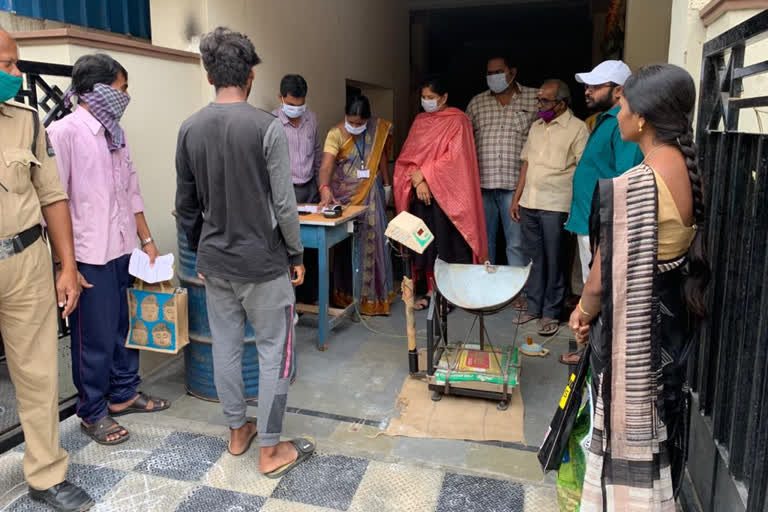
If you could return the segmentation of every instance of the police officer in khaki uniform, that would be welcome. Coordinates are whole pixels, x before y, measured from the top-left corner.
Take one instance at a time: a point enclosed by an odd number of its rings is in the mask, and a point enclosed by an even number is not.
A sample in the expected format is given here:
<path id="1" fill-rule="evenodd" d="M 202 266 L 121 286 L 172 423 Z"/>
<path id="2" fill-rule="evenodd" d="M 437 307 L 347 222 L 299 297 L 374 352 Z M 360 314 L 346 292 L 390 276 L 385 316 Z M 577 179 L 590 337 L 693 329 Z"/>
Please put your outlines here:
<path id="1" fill-rule="evenodd" d="M 24 474 L 29 486 L 30 497 L 61 511 L 82 511 L 90 508 L 94 502 L 83 490 L 65 480 L 69 457 L 59 443 L 56 297 L 66 316 L 76 307 L 81 288 L 75 263 L 71 221 L 66 196 L 59 181 L 54 155 L 36 111 L 24 105 L 11 101 L 21 87 L 21 73 L 17 67 L 18 49 L 14 40 L 0 28 L 0 172 L 0 333 L 3 339 L 11 378 L 15 387 L 20 419 L 25 438 Z M 51 256 L 42 237 L 41 218 L 46 221 L 51 241 L 62 263 L 54 285 Z"/>

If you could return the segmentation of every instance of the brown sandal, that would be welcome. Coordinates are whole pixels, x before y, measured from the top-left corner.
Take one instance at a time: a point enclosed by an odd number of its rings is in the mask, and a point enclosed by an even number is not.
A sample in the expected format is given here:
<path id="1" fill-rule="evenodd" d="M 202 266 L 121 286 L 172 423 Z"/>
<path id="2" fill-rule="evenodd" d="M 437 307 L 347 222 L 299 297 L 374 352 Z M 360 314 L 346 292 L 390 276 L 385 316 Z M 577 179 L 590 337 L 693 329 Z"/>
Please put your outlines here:
<path id="1" fill-rule="evenodd" d="M 168 409 L 170 406 L 170 402 L 166 400 L 151 397 L 143 393 L 139 392 L 138 396 L 134 402 L 131 405 L 124 409 L 119 411 L 109 410 L 110 416 L 117 417 L 124 415 L 136 413 L 150 413 L 157 412 Z M 151 402 L 152 404 L 152 408 L 147 408 Z"/>
<path id="2" fill-rule="evenodd" d="M 130 433 L 115 421 L 111 416 L 107 415 L 97 422 L 91 425 L 87 425 L 81 422 L 81 430 L 94 441 L 102 445 L 116 445 L 127 441 L 130 437 Z M 119 434 L 119 438 L 109 441 L 108 437 L 114 434 Z"/>
<path id="3" fill-rule="evenodd" d="M 577 351 L 575 352 L 570 352 L 563 354 L 559 357 L 559 363 L 569 366 L 578 364 L 580 360 L 582 355 L 582 351 Z"/>

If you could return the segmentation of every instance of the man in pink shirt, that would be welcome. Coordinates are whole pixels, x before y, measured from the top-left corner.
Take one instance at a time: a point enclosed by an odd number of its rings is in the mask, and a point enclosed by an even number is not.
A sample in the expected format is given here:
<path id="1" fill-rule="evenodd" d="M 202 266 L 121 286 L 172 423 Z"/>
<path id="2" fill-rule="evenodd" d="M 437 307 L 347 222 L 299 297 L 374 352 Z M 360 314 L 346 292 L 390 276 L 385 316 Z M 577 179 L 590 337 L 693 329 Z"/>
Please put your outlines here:
<path id="1" fill-rule="evenodd" d="M 115 60 L 103 53 L 79 57 L 73 68 L 72 91 L 79 99 L 75 112 L 48 127 L 48 134 L 57 156 L 60 179 L 69 197 L 75 243 L 75 257 L 84 290 L 78 306 L 70 316 L 73 379 L 78 391 L 77 413 L 82 422 L 82 430 L 98 443 L 111 445 L 126 441 L 130 435 L 112 417 L 135 412 L 154 412 L 170 407 L 167 401 L 149 397 L 137 391 L 138 384 L 139 352 L 124 346 L 129 326 L 129 317 L 126 291 L 134 281 L 128 270 L 130 252 L 140 244 L 152 261 L 159 255 L 143 212 L 144 208 L 136 172 L 119 121 L 130 99 L 127 93 L 127 71 Z"/>

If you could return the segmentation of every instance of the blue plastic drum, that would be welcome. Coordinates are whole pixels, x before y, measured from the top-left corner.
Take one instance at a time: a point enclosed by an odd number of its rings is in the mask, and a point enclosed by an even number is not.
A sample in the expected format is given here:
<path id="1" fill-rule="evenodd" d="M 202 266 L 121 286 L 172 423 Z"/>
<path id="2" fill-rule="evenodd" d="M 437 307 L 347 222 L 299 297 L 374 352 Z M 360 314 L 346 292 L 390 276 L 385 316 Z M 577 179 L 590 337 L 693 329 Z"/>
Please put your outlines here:
<path id="1" fill-rule="evenodd" d="M 214 380 L 212 349 L 212 337 L 208 320 L 204 283 L 197 277 L 196 266 L 196 253 L 190 250 L 185 233 L 177 224 L 177 233 L 179 256 L 178 274 L 181 286 L 188 290 L 189 310 L 189 333 L 190 343 L 184 348 L 185 368 L 185 386 L 188 393 L 199 398 L 212 401 L 218 401 Z M 258 354 L 255 342 L 255 335 L 251 326 L 246 322 L 242 374 L 244 382 L 244 391 L 246 400 L 254 400 L 258 398 L 258 383 L 259 373 Z"/>

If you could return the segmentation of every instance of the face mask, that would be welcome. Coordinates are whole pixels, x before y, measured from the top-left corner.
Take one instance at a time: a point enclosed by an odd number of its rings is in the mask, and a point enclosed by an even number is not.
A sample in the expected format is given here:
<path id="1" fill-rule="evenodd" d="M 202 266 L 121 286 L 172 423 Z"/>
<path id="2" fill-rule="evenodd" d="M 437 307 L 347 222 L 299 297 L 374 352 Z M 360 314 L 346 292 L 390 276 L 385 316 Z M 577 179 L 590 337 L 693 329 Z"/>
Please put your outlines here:
<path id="1" fill-rule="evenodd" d="M 0 71 L 0 102 L 4 102 L 15 97 L 22 85 L 22 78 Z"/>
<path id="2" fill-rule="evenodd" d="M 345 127 L 346 131 L 352 135 L 359 135 L 366 131 L 367 127 L 367 123 L 357 127 L 352 125 L 347 121 L 345 119 Z"/>
<path id="3" fill-rule="evenodd" d="M 555 117 L 555 113 L 554 109 L 548 109 L 550 110 L 542 111 L 538 111 L 537 113 L 538 117 L 546 122 L 548 122 L 552 121 Z"/>
<path id="4" fill-rule="evenodd" d="M 88 107 L 91 113 L 105 128 L 109 150 L 114 151 L 125 146 L 125 135 L 119 122 L 130 100 L 130 96 L 125 92 L 113 88 L 108 85 L 102 83 L 94 84 L 92 91 L 80 95 L 80 100 L 84 102 Z"/>
<path id="5" fill-rule="evenodd" d="M 436 112 L 439 108 L 437 99 L 427 99 L 421 98 L 421 105 L 425 112 L 430 113 Z"/>
<path id="6" fill-rule="evenodd" d="M 488 86 L 492 92 L 499 94 L 508 88 L 510 84 L 507 81 L 505 73 L 498 73 L 486 76 Z"/>
<path id="7" fill-rule="evenodd" d="M 306 104 L 298 106 L 282 103 L 282 110 L 285 115 L 290 118 L 293 119 L 300 117 L 305 113 L 306 108 Z"/>

